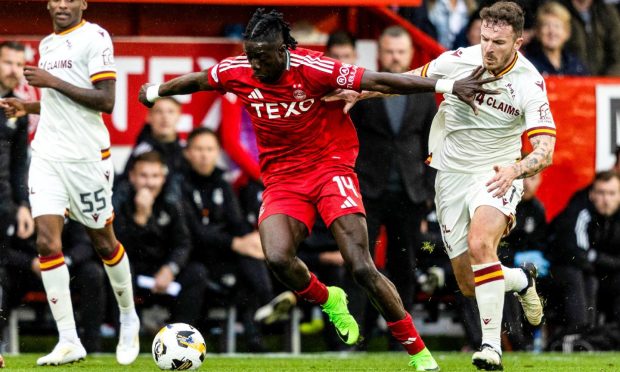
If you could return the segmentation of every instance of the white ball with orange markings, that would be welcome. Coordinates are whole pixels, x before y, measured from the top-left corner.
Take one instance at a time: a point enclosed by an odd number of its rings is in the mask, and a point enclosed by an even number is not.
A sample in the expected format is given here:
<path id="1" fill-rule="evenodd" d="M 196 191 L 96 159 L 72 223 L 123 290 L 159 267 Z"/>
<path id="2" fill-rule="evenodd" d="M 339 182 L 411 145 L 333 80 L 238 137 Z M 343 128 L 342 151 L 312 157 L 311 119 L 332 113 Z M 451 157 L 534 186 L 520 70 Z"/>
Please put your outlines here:
<path id="1" fill-rule="evenodd" d="M 206 345 L 203 337 L 199 331 L 191 325 L 183 323 L 175 323 L 166 325 L 158 332 L 153 341 L 152 348 L 152 352 L 153 358 L 158 367 L 163 370 L 193 370 L 199 368 L 203 362 L 206 355 Z"/>

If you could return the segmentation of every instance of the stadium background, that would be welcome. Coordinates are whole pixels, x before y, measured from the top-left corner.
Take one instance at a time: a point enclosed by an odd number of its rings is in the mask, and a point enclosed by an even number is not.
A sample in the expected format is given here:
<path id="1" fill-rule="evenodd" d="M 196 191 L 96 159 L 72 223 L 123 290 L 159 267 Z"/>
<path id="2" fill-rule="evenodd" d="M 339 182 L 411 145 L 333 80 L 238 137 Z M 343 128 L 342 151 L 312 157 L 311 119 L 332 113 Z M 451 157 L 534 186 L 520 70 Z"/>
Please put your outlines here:
<path id="1" fill-rule="evenodd" d="M 283 11 L 286 17 L 293 25 L 302 21 L 308 22 L 324 33 L 345 29 L 357 36 L 360 64 L 370 68 L 376 68 L 376 38 L 382 29 L 391 24 L 401 24 L 413 34 L 416 52 L 412 67 L 420 66 L 444 51 L 440 45 L 390 10 L 386 5 L 417 5 L 420 1 L 361 0 L 353 1 L 321 0 L 295 1 L 277 0 L 267 1 L 245 0 L 153 0 L 149 1 L 91 0 L 84 18 L 107 28 L 113 37 L 118 71 L 116 108 L 112 115 L 104 115 L 114 145 L 113 156 L 117 170 L 121 170 L 129 150 L 144 122 L 147 110 L 137 102 L 138 89 L 144 82 L 160 82 L 188 72 L 206 69 L 220 59 L 241 52 L 240 42 L 220 37 L 227 25 L 244 25 L 257 6 L 274 6 Z M 558 128 L 558 139 L 553 166 L 546 170 L 538 196 L 545 205 L 549 220 L 560 211 L 574 192 L 590 183 L 595 171 L 610 168 L 613 163 L 615 147 L 620 143 L 620 79 L 552 77 L 546 79 L 551 109 Z M 24 41 L 31 47 L 30 62 L 36 63 L 38 42 L 51 31 L 50 20 L 42 1 L 0 1 L 0 38 Z M 221 100 L 227 99 L 215 93 L 202 93 L 182 98 L 185 117 L 179 130 L 182 134 L 190 131 L 192 127 L 203 125 L 217 129 L 223 114 Z M 323 49 L 322 44 L 303 44 L 315 49 Z M 37 92 L 24 88 L 30 95 Z"/>

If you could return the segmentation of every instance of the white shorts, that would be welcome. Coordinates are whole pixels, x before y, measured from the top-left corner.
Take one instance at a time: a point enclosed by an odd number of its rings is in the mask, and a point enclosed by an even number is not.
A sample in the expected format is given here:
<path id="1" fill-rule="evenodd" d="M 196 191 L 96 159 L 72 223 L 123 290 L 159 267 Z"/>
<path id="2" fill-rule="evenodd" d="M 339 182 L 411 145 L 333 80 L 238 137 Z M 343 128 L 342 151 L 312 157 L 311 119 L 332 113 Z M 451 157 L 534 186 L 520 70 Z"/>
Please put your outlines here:
<path id="1" fill-rule="evenodd" d="M 506 234 L 515 226 L 515 220 L 516 208 L 521 199 L 523 192 L 523 180 L 519 179 L 514 181 L 512 186 L 502 198 L 493 197 L 487 190 L 486 183 L 494 176 L 494 172 L 472 174 L 438 171 L 435 183 L 436 196 L 435 201 L 438 221 L 440 225 L 445 249 L 450 259 L 455 258 L 468 250 L 467 240 L 471 219 L 476 209 L 480 206 L 484 205 L 496 208 L 509 218 Z"/>
<path id="2" fill-rule="evenodd" d="M 112 187 L 114 176 L 113 164 L 110 158 L 96 162 L 79 163 L 75 162 L 61 162 L 51 161 L 33 155 L 30 167 L 28 184 L 33 217 L 45 215 L 54 215 L 65 216 L 65 211 L 69 211 L 69 217 L 89 228 L 97 229 L 102 228 L 112 221 L 113 217 L 112 194 Z"/>

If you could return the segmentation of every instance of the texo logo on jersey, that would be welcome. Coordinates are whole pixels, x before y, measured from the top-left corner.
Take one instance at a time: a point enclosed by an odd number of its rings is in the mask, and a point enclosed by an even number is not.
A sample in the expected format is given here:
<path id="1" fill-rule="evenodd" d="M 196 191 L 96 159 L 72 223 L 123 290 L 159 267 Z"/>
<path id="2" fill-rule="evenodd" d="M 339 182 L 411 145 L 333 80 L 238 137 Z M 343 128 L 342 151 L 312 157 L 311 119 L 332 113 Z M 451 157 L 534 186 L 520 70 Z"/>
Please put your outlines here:
<path id="1" fill-rule="evenodd" d="M 272 119 L 287 118 L 291 116 L 297 116 L 309 110 L 312 106 L 315 100 L 312 98 L 299 102 L 292 102 L 288 103 L 284 102 L 276 103 L 251 103 L 250 105 L 256 110 L 256 114 L 259 118 L 263 118 L 263 110 L 266 112 L 267 118 Z"/>

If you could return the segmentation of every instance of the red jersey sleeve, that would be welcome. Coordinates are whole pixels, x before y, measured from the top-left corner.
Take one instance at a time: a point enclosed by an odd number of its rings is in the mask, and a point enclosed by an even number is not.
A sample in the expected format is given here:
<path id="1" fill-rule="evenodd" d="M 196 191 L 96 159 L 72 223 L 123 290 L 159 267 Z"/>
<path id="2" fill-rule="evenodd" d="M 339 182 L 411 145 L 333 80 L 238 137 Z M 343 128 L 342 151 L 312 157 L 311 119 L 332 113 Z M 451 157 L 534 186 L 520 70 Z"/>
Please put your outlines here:
<path id="1" fill-rule="evenodd" d="M 206 72 L 209 83 L 213 88 L 223 94 L 231 90 L 227 86 L 227 81 L 234 80 L 237 75 L 235 72 L 240 70 L 237 68 L 250 67 L 246 56 L 242 55 L 235 57 L 230 57 L 223 60 L 206 70 Z"/>
<path id="2" fill-rule="evenodd" d="M 226 93 L 223 87 L 223 82 L 220 76 L 219 70 L 220 68 L 220 62 L 207 69 L 206 73 L 208 79 L 209 85 L 222 94 Z"/>
<path id="3" fill-rule="evenodd" d="M 355 65 L 348 64 L 329 58 L 329 59 L 334 61 L 334 68 L 332 72 L 330 81 L 332 88 L 339 89 L 339 88 L 352 90 L 361 91 L 360 85 L 365 68 Z M 328 59 L 327 57 L 323 57 L 324 59 Z"/>
<path id="4" fill-rule="evenodd" d="M 290 52 L 291 60 L 291 66 L 302 68 L 306 77 L 312 81 L 317 90 L 349 89 L 359 91 L 362 77 L 365 69 L 355 65 L 346 64 L 334 59 L 324 56 L 322 53 L 301 48 L 299 48 Z"/>

